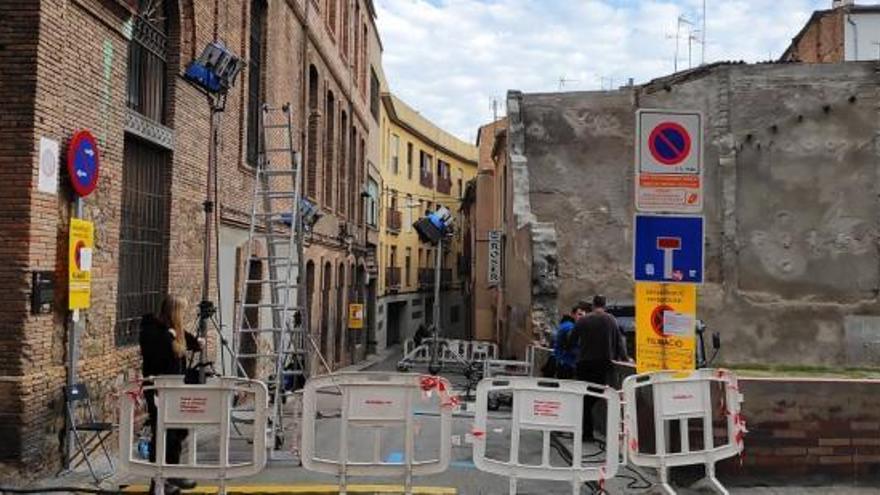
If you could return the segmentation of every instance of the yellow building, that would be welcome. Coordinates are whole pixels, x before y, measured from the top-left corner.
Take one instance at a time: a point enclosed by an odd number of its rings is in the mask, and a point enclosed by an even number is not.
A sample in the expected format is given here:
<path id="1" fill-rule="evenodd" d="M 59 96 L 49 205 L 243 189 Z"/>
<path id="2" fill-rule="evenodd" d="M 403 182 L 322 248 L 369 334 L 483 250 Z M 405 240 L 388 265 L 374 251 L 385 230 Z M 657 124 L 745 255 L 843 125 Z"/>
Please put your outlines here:
<path id="1" fill-rule="evenodd" d="M 447 207 L 455 218 L 456 231 L 448 249 L 443 249 L 441 285 L 441 316 L 440 327 L 443 335 L 452 338 L 464 338 L 469 334 L 466 301 L 463 296 L 464 276 L 459 267 L 467 268 L 470 262 L 462 257 L 462 247 L 467 244 L 463 237 L 461 205 L 466 182 L 476 175 L 478 158 L 477 148 L 455 137 L 433 124 L 392 94 L 383 93 L 380 119 L 381 195 L 377 209 L 379 225 L 379 296 L 376 326 L 376 345 L 379 349 L 400 343 L 413 335 L 420 324 L 430 325 L 434 303 L 434 268 L 436 247 L 420 241 L 412 224 L 417 220 L 440 205 Z"/>

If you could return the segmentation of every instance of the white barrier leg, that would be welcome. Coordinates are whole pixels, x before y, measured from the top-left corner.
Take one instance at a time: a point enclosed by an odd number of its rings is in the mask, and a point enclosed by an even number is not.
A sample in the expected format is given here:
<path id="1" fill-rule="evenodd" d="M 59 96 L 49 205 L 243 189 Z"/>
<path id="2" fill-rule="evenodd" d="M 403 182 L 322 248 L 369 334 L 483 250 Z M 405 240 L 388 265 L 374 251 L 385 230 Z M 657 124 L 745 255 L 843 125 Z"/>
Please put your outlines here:
<path id="1" fill-rule="evenodd" d="M 676 492 L 669 483 L 668 474 L 668 469 L 664 466 L 660 466 L 658 469 L 660 480 L 660 484 L 661 488 L 666 494 L 671 495 L 676 495 Z"/>
<path id="2" fill-rule="evenodd" d="M 705 486 L 722 495 L 729 495 L 729 491 L 723 486 L 717 478 L 715 471 L 715 463 L 705 463 L 706 476 L 694 486 Z"/>
<path id="3" fill-rule="evenodd" d="M 509 495 L 517 495 L 517 478 L 514 476 L 510 476 L 509 479 Z"/>

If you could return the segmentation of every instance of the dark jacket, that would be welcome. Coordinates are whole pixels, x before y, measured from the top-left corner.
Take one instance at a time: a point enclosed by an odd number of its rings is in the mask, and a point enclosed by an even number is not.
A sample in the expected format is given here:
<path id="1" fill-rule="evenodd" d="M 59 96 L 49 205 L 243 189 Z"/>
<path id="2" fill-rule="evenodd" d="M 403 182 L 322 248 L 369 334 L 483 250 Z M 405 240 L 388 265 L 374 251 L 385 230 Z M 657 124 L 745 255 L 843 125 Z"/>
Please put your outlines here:
<path id="1" fill-rule="evenodd" d="M 607 313 L 594 312 L 578 320 L 574 331 L 577 339 L 579 351 L 578 362 L 610 362 L 617 359 L 621 359 L 626 353 L 625 349 L 621 349 L 620 331 L 616 319 Z"/>
<path id="2" fill-rule="evenodd" d="M 142 358 L 142 376 L 146 377 L 162 375 L 181 375 L 185 373 L 186 367 L 186 357 L 177 357 L 173 350 L 173 337 L 167 325 L 163 324 L 155 315 L 149 314 L 142 317 L 139 337 L 139 341 Z M 193 351 L 200 349 L 198 341 L 194 336 L 189 333 L 185 332 L 185 336 L 188 350 Z"/>

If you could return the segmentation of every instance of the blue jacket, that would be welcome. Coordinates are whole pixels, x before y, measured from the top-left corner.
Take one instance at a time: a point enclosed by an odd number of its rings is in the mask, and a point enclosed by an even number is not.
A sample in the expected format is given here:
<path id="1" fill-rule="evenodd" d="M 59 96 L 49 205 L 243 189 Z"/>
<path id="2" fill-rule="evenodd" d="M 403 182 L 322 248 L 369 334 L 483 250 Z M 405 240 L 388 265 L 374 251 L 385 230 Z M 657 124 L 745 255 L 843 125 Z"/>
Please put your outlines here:
<path id="1" fill-rule="evenodd" d="M 569 368 L 575 368 L 577 361 L 577 346 L 572 346 L 568 349 L 566 349 L 570 335 L 575 327 L 575 323 L 569 321 L 565 321 L 560 324 L 554 340 L 554 356 L 559 366 L 563 366 Z"/>

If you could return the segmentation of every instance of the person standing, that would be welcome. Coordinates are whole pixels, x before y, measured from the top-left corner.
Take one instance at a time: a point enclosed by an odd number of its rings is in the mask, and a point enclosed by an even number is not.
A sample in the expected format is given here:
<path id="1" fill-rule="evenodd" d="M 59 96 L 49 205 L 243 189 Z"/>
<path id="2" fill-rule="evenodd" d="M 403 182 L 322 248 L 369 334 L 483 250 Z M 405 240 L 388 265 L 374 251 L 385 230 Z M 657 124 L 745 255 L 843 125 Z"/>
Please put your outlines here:
<path id="1" fill-rule="evenodd" d="M 571 379 L 575 377 L 575 371 L 578 358 L 578 347 L 573 332 L 577 321 L 588 314 L 592 309 L 590 303 L 581 301 L 571 309 L 570 314 L 563 316 L 554 339 L 554 349 L 553 356 L 556 362 L 556 378 L 563 379 Z"/>
<path id="2" fill-rule="evenodd" d="M 609 314 L 605 312 L 606 300 L 604 296 L 596 295 L 593 299 L 593 311 L 589 314 L 577 321 L 574 330 L 578 345 L 578 358 L 576 368 L 576 375 L 579 380 L 599 385 L 607 385 L 609 376 L 613 367 L 612 361 L 618 358 L 620 354 L 620 345 L 619 330 L 616 320 Z M 583 441 L 590 441 L 594 440 L 593 431 L 592 410 L 598 399 L 591 396 L 584 396 L 583 425 L 582 437 Z"/>
<path id="3" fill-rule="evenodd" d="M 142 316 L 139 341 L 142 358 L 142 374 L 145 386 L 153 384 L 146 378 L 162 375 L 184 375 L 186 370 L 186 352 L 201 350 L 201 341 L 183 329 L 183 321 L 186 305 L 185 301 L 179 297 L 168 294 L 163 301 L 158 315 L 149 314 Z M 168 464 L 179 464 L 183 442 L 189 432 L 181 429 L 169 429 L 166 434 L 165 451 L 165 459 Z M 156 402 L 156 391 L 150 390 L 145 392 L 149 418 L 148 422 L 151 430 L 150 453 L 150 462 L 156 462 L 156 431 L 158 414 Z M 166 481 L 165 494 L 173 494 L 182 489 L 191 489 L 196 487 L 196 482 L 188 479 L 170 478 Z M 155 492 L 155 480 L 151 481 L 150 494 Z"/>

